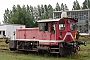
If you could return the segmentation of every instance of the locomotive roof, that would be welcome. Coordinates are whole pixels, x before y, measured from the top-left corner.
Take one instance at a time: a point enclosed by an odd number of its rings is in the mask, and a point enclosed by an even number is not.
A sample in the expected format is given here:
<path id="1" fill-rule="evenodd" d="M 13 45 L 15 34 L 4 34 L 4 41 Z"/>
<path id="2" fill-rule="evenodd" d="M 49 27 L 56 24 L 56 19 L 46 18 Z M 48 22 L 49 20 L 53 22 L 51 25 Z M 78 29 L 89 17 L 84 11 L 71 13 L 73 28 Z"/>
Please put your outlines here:
<path id="1" fill-rule="evenodd" d="M 58 19 L 49 19 L 39 20 L 36 22 L 55 22 L 60 20 L 60 18 Z"/>
<path id="2" fill-rule="evenodd" d="M 49 19 L 39 20 L 36 22 L 56 22 L 60 20 L 60 19 L 64 19 L 62 18 L 57 18 L 59 19 Z M 78 20 L 76 20 L 72 18 L 64 18 L 65 19 L 69 19 L 77 21 Z"/>

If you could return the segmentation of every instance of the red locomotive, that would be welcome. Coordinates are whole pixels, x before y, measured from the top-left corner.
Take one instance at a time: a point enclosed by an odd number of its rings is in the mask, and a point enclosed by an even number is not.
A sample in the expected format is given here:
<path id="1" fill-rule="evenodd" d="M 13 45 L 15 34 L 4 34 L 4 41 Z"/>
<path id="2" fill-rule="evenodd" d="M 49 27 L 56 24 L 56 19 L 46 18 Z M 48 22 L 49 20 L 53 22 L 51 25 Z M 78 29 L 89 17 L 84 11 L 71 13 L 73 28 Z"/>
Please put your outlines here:
<path id="1" fill-rule="evenodd" d="M 9 44 L 10 50 L 14 50 L 27 51 L 33 51 L 37 52 L 41 51 L 39 52 L 44 51 L 48 51 L 50 53 L 57 53 L 61 55 L 71 54 L 72 52 L 76 52 L 80 44 L 82 44 L 86 45 L 86 42 L 84 42 L 78 41 L 78 37 L 77 37 L 78 35 L 76 29 L 76 22 L 78 21 L 72 18 L 61 18 L 59 19 L 53 19 L 39 20 L 38 22 L 38 26 L 40 27 L 36 28 L 21 28 L 16 30 L 16 39 L 14 40 L 9 40 Z"/>

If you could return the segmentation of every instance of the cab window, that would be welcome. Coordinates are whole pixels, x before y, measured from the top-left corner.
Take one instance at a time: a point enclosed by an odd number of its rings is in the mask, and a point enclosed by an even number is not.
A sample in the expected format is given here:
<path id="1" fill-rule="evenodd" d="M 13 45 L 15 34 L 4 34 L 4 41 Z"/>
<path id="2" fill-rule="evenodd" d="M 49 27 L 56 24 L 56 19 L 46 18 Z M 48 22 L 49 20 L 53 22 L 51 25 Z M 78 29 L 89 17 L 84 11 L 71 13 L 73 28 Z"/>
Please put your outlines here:
<path id="1" fill-rule="evenodd" d="M 65 30 L 65 21 L 64 20 L 60 20 L 59 25 L 59 30 Z"/>
<path id="2" fill-rule="evenodd" d="M 42 31 L 48 31 L 48 23 L 39 23 L 39 30 Z"/>
<path id="3" fill-rule="evenodd" d="M 70 30 L 75 30 L 75 23 L 71 21 L 70 22 Z"/>
<path id="4" fill-rule="evenodd" d="M 39 29 L 40 31 L 44 31 L 44 23 L 39 23 Z"/>
<path id="5" fill-rule="evenodd" d="M 55 33 L 55 24 L 52 23 L 51 26 L 51 33 Z"/>
<path id="6" fill-rule="evenodd" d="M 45 31 L 48 31 L 48 23 L 44 23 Z"/>

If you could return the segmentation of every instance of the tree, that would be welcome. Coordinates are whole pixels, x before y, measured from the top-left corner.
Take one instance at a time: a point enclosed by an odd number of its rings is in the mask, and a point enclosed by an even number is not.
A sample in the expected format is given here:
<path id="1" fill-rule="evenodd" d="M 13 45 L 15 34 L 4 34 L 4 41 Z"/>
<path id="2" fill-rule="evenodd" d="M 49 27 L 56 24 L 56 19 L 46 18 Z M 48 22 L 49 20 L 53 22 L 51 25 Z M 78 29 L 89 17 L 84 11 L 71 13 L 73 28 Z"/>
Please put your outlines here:
<path id="1" fill-rule="evenodd" d="M 30 4 L 30 15 L 33 16 L 34 14 L 34 9 Z"/>
<path id="2" fill-rule="evenodd" d="M 64 4 L 62 2 L 61 6 L 61 10 L 65 11 L 64 10 Z"/>
<path id="3" fill-rule="evenodd" d="M 4 20 L 3 23 L 7 24 L 9 22 L 11 10 L 10 12 L 8 8 L 5 10 L 4 16 Z"/>
<path id="4" fill-rule="evenodd" d="M 48 14 L 49 18 L 53 18 L 53 9 L 51 5 L 49 3 L 48 8 Z"/>
<path id="5" fill-rule="evenodd" d="M 41 15 L 41 8 L 39 4 L 38 6 L 38 10 L 39 18 Z"/>
<path id="6" fill-rule="evenodd" d="M 82 9 L 90 9 L 90 0 L 85 0 L 83 3 Z"/>
<path id="7" fill-rule="evenodd" d="M 39 16 L 38 9 L 37 7 L 34 7 L 33 11 L 33 15 L 35 20 L 38 20 Z"/>
<path id="8" fill-rule="evenodd" d="M 60 11 L 61 9 L 58 2 L 57 3 L 55 9 L 55 11 Z"/>
<path id="9" fill-rule="evenodd" d="M 44 10 L 45 18 L 43 19 L 48 19 L 49 18 L 48 13 L 48 9 L 47 5 L 44 5 Z"/>
<path id="10" fill-rule="evenodd" d="M 14 5 L 11 11 L 7 9 L 6 11 L 5 9 L 4 17 L 4 21 L 2 22 L 7 23 L 14 24 L 12 23 L 17 24 L 23 24 L 27 26 L 25 27 L 33 27 L 37 26 L 37 23 L 36 23 L 34 18 L 32 6 L 29 7 L 28 4 L 26 8 L 24 4 L 22 7 L 19 5 L 16 6 Z"/>
<path id="11" fill-rule="evenodd" d="M 40 19 L 44 19 L 45 18 L 44 7 L 45 6 L 41 5 L 41 15 Z"/>
<path id="12" fill-rule="evenodd" d="M 64 6 L 64 10 L 69 10 L 66 4 Z"/>
<path id="13" fill-rule="evenodd" d="M 72 10 L 77 10 L 81 9 L 78 1 L 77 0 L 73 2 L 73 6 Z"/>

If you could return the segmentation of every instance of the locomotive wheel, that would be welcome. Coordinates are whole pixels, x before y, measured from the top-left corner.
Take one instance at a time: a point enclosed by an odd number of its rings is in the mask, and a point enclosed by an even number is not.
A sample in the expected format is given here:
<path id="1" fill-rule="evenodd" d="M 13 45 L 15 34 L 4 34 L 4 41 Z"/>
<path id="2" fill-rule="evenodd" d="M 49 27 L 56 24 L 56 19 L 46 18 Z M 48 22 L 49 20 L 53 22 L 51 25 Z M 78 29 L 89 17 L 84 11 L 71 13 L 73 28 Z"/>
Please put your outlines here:
<path id="1" fill-rule="evenodd" d="M 63 45 L 63 43 L 59 43 L 59 52 L 60 56 L 63 56 L 61 57 L 65 56 Z"/>
<path id="2" fill-rule="evenodd" d="M 62 57 L 65 56 L 70 55 L 72 53 L 73 49 L 73 48 L 67 46 L 65 47 L 63 43 L 59 43 L 59 53 Z"/>
<path id="3" fill-rule="evenodd" d="M 9 40 L 5 40 L 5 43 L 8 44 L 9 42 Z"/>
<path id="4" fill-rule="evenodd" d="M 63 48 L 59 48 L 59 53 L 61 57 L 64 57 L 65 55 Z"/>

